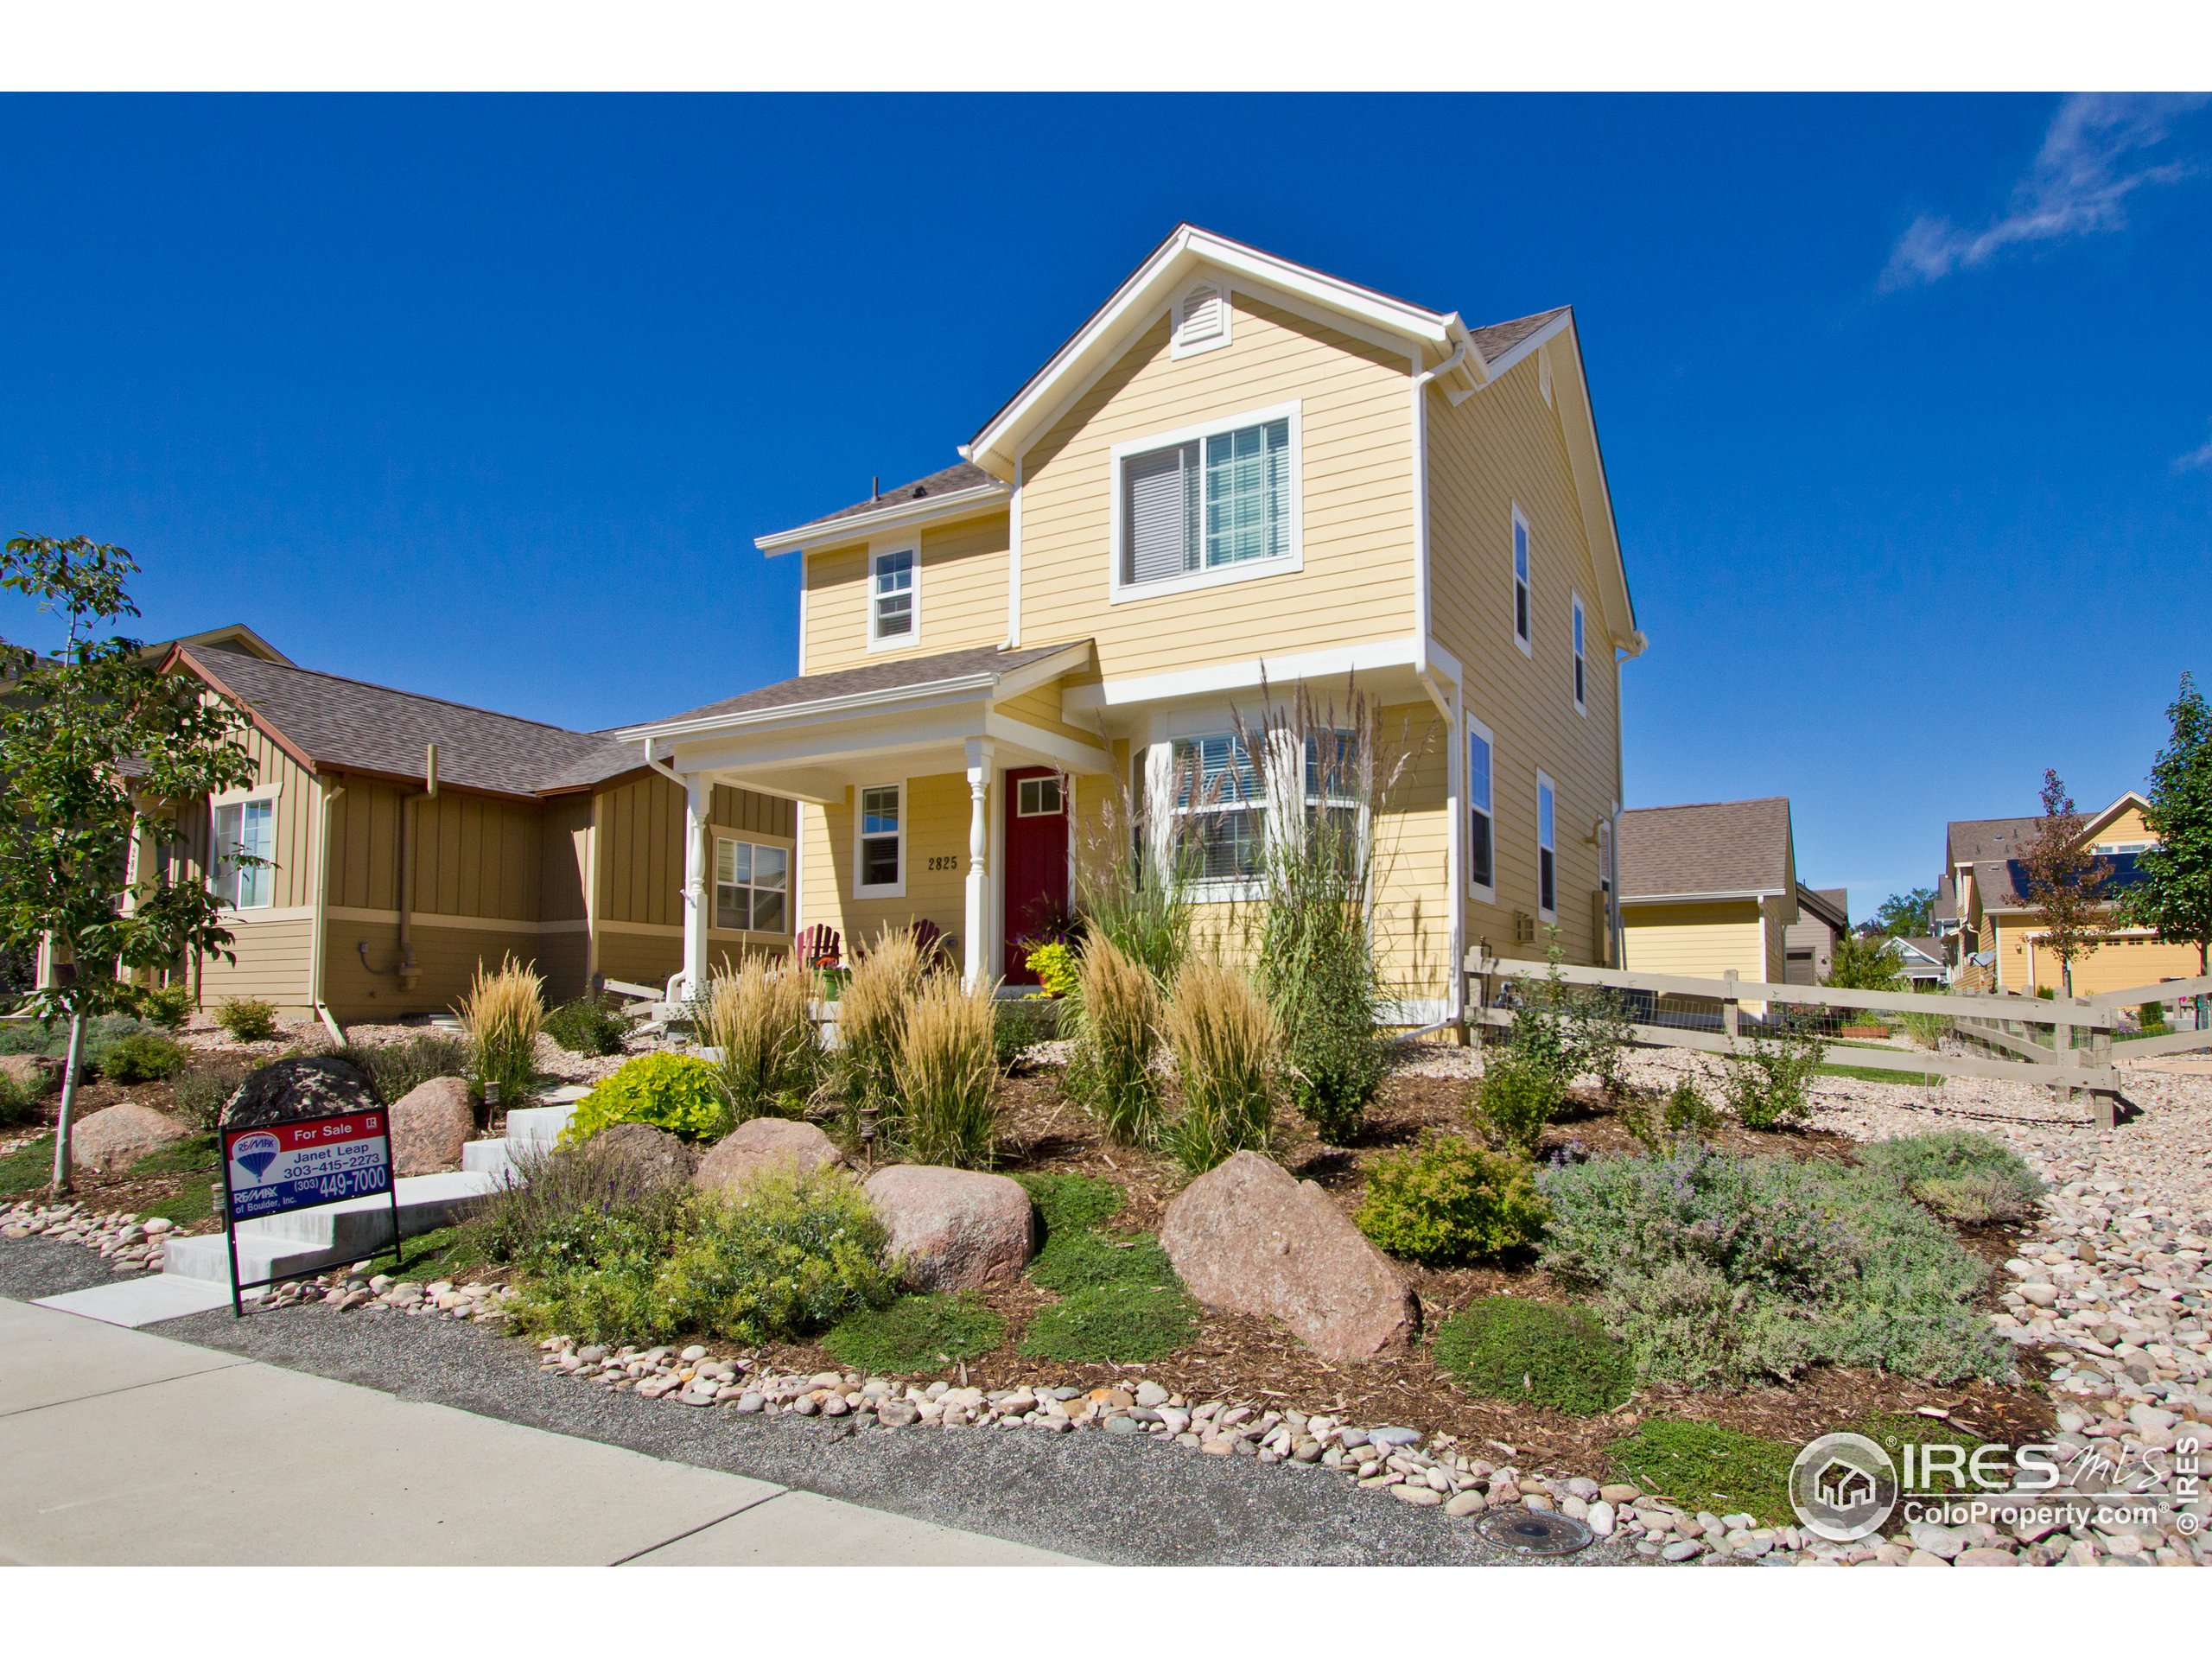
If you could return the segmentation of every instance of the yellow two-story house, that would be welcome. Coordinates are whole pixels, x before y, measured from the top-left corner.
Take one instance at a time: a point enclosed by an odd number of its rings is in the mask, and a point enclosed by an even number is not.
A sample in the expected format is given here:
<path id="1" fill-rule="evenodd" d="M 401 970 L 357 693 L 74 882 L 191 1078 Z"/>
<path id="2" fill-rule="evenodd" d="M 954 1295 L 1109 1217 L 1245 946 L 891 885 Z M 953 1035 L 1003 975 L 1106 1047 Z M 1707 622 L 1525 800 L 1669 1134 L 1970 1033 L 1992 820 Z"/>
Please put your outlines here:
<path id="1" fill-rule="evenodd" d="M 732 876 L 709 826 L 713 789 L 734 786 L 796 802 L 795 921 L 861 944 L 884 925 L 928 919 L 954 942 L 970 982 L 1023 978 L 1020 941 L 1035 920 L 1066 906 L 1082 823 L 1120 791 L 1211 814 L 1199 903 L 1249 901 L 1270 815 L 1300 810 L 1236 751 L 1238 721 L 1305 683 L 1325 705 L 1358 690 L 1411 766 L 1376 821 L 1377 955 L 1405 1024 L 1456 1019 L 1467 946 L 1539 957 L 1554 925 L 1573 960 L 1618 959 L 1611 844 L 1622 794 L 1619 662 L 1641 650 L 1572 312 L 1563 308 L 1482 328 L 1189 226 L 1178 227 L 959 451 L 960 463 L 758 542 L 804 564 L 798 677 L 624 732 L 663 755 L 690 798 L 685 976 L 704 980 L 714 891 Z M 1165 786 L 1185 768 L 1218 785 L 1198 796 Z"/>

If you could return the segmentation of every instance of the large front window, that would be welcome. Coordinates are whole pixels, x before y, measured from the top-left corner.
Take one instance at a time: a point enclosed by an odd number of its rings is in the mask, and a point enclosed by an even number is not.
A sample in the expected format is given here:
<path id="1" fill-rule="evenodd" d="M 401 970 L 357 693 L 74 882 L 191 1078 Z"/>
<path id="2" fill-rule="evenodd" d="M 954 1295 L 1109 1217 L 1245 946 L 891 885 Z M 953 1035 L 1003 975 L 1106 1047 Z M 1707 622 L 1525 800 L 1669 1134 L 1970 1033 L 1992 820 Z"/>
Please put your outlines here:
<path id="1" fill-rule="evenodd" d="M 1264 791 L 1258 769 L 1235 735 L 1227 734 L 1177 740 L 1173 747 L 1177 813 L 1188 820 L 1198 877 L 1203 880 L 1238 880 L 1256 876 L 1261 867 L 1266 806 Z"/>
<path id="2" fill-rule="evenodd" d="M 1287 416 L 1201 435 L 1122 458 L 1120 582 L 1135 586 L 1288 556 L 1294 552 L 1292 422 Z"/>
<path id="3" fill-rule="evenodd" d="M 721 929 L 775 933 L 788 932 L 789 853 L 783 848 L 731 839 L 716 840 L 715 898 L 715 925 Z"/>
<path id="4" fill-rule="evenodd" d="M 214 810 L 214 854 L 212 886 L 219 902 L 238 910 L 266 907 L 273 904 L 273 841 L 274 801 L 261 799 L 218 805 Z"/>

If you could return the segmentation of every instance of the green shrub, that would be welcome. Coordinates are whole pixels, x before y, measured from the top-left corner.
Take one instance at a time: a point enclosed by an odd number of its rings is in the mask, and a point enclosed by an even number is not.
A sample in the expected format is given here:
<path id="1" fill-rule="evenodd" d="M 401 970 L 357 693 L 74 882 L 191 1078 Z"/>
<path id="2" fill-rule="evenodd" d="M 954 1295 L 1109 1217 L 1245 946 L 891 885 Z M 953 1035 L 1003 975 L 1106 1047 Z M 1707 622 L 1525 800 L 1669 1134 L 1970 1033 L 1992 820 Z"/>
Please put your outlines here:
<path id="1" fill-rule="evenodd" d="M 145 1019 L 165 1029 L 173 1031 L 183 1027 L 195 1007 L 195 1000 L 189 986 L 179 983 L 151 988 L 143 993 L 139 1000 L 140 1011 Z"/>
<path id="2" fill-rule="evenodd" d="M 1544 1130 L 1565 1100 L 1564 1086 L 1559 1073 L 1545 1064 L 1510 1050 L 1487 1057 L 1470 1107 L 1470 1122 L 1491 1141 L 1524 1158 L 1534 1158 Z"/>
<path id="3" fill-rule="evenodd" d="M 1154 1361 L 1186 1344 L 1198 1332 L 1197 1308 L 1181 1287 L 1111 1283 L 1077 1292 L 1035 1315 L 1018 1347 L 1023 1356 L 1072 1363 L 1141 1363 Z"/>
<path id="4" fill-rule="evenodd" d="M 2007 1363 L 2004 1349 L 1973 1303 L 1986 1270 L 1939 1224 L 1880 1177 L 1826 1160 L 1728 1157 L 1687 1142 L 1662 1158 L 1613 1158 L 1545 1171 L 1538 1179 L 1553 1211 L 1542 1262 L 1561 1282 L 1593 1290 L 1608 1327 L 1629 1344 L 1642 1376 L 1689 1384 L 1740 1386 L 1758 1378 L 1789 1377 L 1815 1363 L 1868 1367 L 1935 1382 L 1999 1374 Z"/>
<path id="5" fill-rule="evenodd" d="M 1037 976 L 1040 988 L 1047 998 L 1065 998 L 1075 990 L 1078 976 L 1077 953 L 1072 944 L 1056 939 L 1030 950 L 1024 961 L 1027 969 Z"/>
<path id="6" fill-rule="evenodd" d="M 617 1122 L 643 1122 L 691 1141 L 718 1138 L 728 1128 L 729 1110 L 715 1066 L 696 1057 L 658 1052 L 633 1057 L 579 1102 L 560 1144 L 573 1145 Z"/>
<path id="7" fill-rule="evenodd" d="M 1789 1474 L 1799 1448 L 1709 1423 L 1654 1418 L 1641 1424 L 1634 1433 L 1606 1448 L 1612 1471 L 1648 1492 L 1669 1498 L 1689 1512 L 1747 1513 L 1768 1525 L 1792 1524 L 1795 1518 L 1788 1488 Z"/>
<path id="8" fill-rule="evenodd" d="M 690 1226 L 656 1276 L 653 1289 L 668 1333 L 695 1329 L 747 1344 L 793 1339 L 814 1333 L 863 1308 L 887 1305 L 896 1294 L 896 1275 L 884 1259 L 886 1235 L 856 1182 L 841 1172 L 819 1171 L 801 1178 L 772 1172 L 747 1183 L 734 1198 L 695 1205 Z"/>
<path id="9" fill-rule="evenodd" d="M 101 1075 L 111 1083 L 126 1085 L 164 1080 L 185 1068 L 188 1057 L 186 1051 L 172 1039 L 149 1031 L 129 1035 L 105 1046 L 98 1062 Z"/>
<path id="10" fill-rule="evenodd" d="M 2166 1024 L 2164 1003 L 2152 1001 L 2139 1005 L 2137 1013 L 2139 1030 L 2145 1035 L 2154 1034 L 2164 1031 Z"/>
<path id="11" fill-rule="evenodd" d="M 1682 1077 L 1662 1099 L 1655 1094 L 1643 1094 L 1623 1099 L 1617 1108 L 1617 1118 L 1649 1153 L 1657 1154 L 1684 1136 L 1701 1142 L 1711 1140 L 1722 1124 L 1720 1115 L 1705 1097 L 1691 1077 Z"/>
<path id="12" fill-rule="evenodd" d="M 2034 1214 L 2045 1186 L 2014 1150 L 1996 1137 L 1972 1131 L 1946 1131 L 1889 1140 L 1862 1146 L 1857 1153 L 1859 1165 L 1952 1221 L 1968 1224 L 2023 1220 Z"/>
<path id="13" fill-rule="evenodd" d="M 1611 989 L 1572 986 L 1562 976 L 1564 953 L 1560 929 L 1554 927 L 1547 950 L 1547 971 L 1544 977 L 1522 976 L 1512 982 L 1517 1004 L 1503 1044 L 1509 1056 L 1525 1065 L 1550 1073 L 1562 1094 L 1580 1076 L 1594 1074 L 1610 1094 L 1620 1087 L 1620 1065 L 1631 1040 L 1630 1022 L 1620 994 Z"/>
<path id="14" fill-rule="evenodd" d="M 27 1055 L 60 1058 L 66 1048 L 67 1027 L 49 1028 L 35 1021 L 10 1020 L 0 1022 L 0 1055 Z"/>
<path id="15" fill-rule="evenodd" d="M 30 1086 L 5 1073 L 0 1073 L 0 1129 L 13 1128 L 30 1121 L 35 1113 L 37 1098 Z"/>
<path id="16" fill-rule="evenodd" d="M 1273 1106 L 1272 1070 L 1278 1054 L 1279 1030 L 1269 1009 L 1242 971 L 1209 957 L 1185 964 L 1162 1017 L 1162 1029 L 1176 1062 L 1181 1109 L 1162 1131 L 1162 1143 L 1188 1173 L 1197 1174 L 1214 1167 L 1238 1150 L 1265 1150 L 1271 1136 Z"/>
<path id="17" fill-rule="evenodd" d="M 233 1040 L 245 1044 L 271 1039 L 276 1033 L 276 1009 L 271 1002 L 257 998 L 227 997 L 218 1006 L 216 1020 Z"/>
<path id="18" fill-rule="evenodd" d="M 1906 988 L 1899 957 L 1891 949 L 1889 936 L 1847 931 L 1834 939 L 1830 971 L 1823 982 L 1829 987 L 1872 992 L 1901 991 Z M 1860 1019 L 1871 1022 L 1881 1017 L 1870 1012 L 1847 1011 L 1847 1024 Z"/>
<path id="19" fill-rule="evenodd" d="M 1528 1160 L 1511 1154 L 1489 1151 L 1458 1136 L 1431 1133 L 1418 1147 L 1382 1156 L 1371 1167 L 1357 1223 L 1362 1231 L 1387 1252 L 1436 1265 L 1455 1265 L 1493 1257 L 1534 1245 L 1542 1234 L 1547 1209 Z"/>
<path id="20" fill-rule="evenodd" d="M 1745 1128 L 1756 1130 L 1778 1130 L 1802 1126 L 1811 1116 L 1809 1086 L 1827 1055 L 1827 1045 L 1808 1025 L 1788 1020 L 1777 1032 L 1748 1032 L 1730 1056 L 1722 1086 L 1728 1103 Z"/>
<path id="21" fill-rule="evenodd" d="M 672 1237 L 682 1222 L 689 1174 L 624 1146 L 620 1138 L 595 1135 L 573 1146 L 524 1149 L 518 1157 L 519 1180 L 502 1185 L 464 1224 L 480 1241 L 483 1258 L 541 1270 L 590 1262 L 600 1218 L 621 1215 L 663 1241 Z"/>
<path id="22" fill-rule="evenodd" d="M 2055 987 L 2046 986 L 2039 987 L 2034 994 L 2039 1000 L 2055 1001 L 2057 994 Z"/>
<path id="23" fill-rule="evenodd" d="M 884 1307 L 862 1309 L 842 1319 L 823 1336 L 820 1344 L 845 1366 L 867 1373 L 888 1376 L 935 1370 L 957 1362 L 978 1358 L 997 1347 L 1004 1337 L 1005 1321 L 970 1294 L 905 1295 Z"/>
<path id="24" fill-rule="evenodd" d="M 1029 1050 L 1037 1045 L 1055 1040 L 1059 1036 L 1064 1003 L 1043 997 L 1002 1000 L 997 1004 L 993 1033 L 994 1058 L 1001 1072 L 1011 1073 L 1020 1066 Z"/>
<path id="25" fill-rule="evenodd" d="M 1535 1403 L 1580 1416 L 1610 1411 L 1625 1402 L 1634 1389 L 1634 1367 L 1625 1349 L 1580 1308 L 1509 1296 L 1493 1296 L 1477 1300 L 1446 1320 L 1438 1332 L 1434 1347 L 1437 1363 L 1471 1393 L 1486 1397 Z"/>
<path id="26" fill-rule="evenodd" d="M 219 1124 L 223 1109 L 252 1068 L 242 1060 L 201 1058 L 168 1078 L 168 1089 L 178 1118 L 197 1132 L 212 1132 Z"/>
<path id="27" fill-rule="evenodd" d="M 422 1083 L 441 1077 L 468 1077 L 472 1072 L 469 1046 L 464 1038 L 439 1031 L 423 1031 L 394 1042 L 372 1045 L 349 1044 L 334 1052 L 364 1071 L 379 1101 L 387 1105 L 394 1104 Z"/>
<path id="28" fill-rule="evenodd" d="M 567 1052 L 586 1056 L 610 1056 L 624 1052 L 626 1036 L 635 1022 L 632 1017 L 621 1012 L 620 999 L 603 994 L 577 998 L 559 1006 L 545 1016 L 543 1032 Z"/>

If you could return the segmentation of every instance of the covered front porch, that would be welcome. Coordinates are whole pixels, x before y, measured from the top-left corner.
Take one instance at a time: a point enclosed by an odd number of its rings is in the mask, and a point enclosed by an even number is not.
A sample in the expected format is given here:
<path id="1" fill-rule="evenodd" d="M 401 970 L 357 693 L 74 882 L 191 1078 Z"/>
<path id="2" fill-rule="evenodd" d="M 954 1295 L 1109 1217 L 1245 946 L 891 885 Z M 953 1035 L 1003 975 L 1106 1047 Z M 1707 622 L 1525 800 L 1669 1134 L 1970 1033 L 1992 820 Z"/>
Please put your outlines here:
<path id="1" fill-rule="evenodd" d="M 1112 772 L 1116 757 L 1104 735 L 1065 719 L 1061 690 L 1096 674 L 1091 643 L 1010 651 L 986 647 L 803 677 L 623 734 L 645 745 L 652 766 L 685 788 L 684 959 L 677 995 L 702 991 L 713 969 L 709 931 L 738 875 L 760 876 L 716 844 L 707 816 L 716 784 L 784 797 L 798 803 L 798 855 L 785 872 L 795 934 L 833 928 L 848 954 L 882 928 L 933 923 L 971 986 L 1023 976 L 1015 942 L 1066 908 L 1071 895 L 1074 777 Z"/>

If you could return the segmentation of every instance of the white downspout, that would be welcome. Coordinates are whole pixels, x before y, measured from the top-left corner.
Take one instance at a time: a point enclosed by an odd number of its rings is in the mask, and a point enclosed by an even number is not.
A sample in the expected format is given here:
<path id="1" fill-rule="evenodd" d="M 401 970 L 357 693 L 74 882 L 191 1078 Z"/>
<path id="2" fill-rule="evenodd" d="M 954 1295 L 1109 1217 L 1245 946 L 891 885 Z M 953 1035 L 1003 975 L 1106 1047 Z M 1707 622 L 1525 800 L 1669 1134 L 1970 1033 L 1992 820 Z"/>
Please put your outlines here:
<path id="1" fill-rule="evenodd" d="M 1021 647 L 1022 562 L 1022 461 L 1017 456 L 1009 509 L 1008 596 L 1007 631 L 1003 649 L 1011 651 Z"/>

